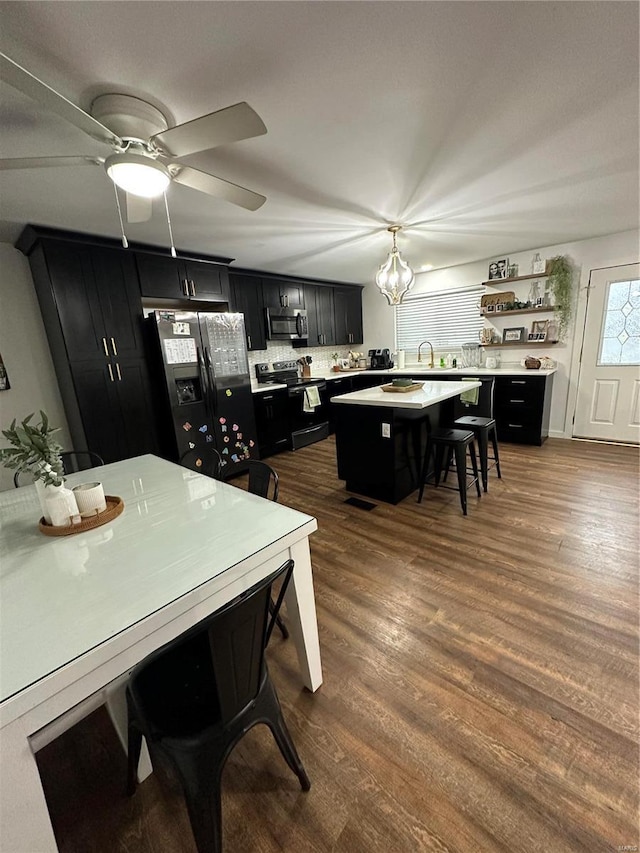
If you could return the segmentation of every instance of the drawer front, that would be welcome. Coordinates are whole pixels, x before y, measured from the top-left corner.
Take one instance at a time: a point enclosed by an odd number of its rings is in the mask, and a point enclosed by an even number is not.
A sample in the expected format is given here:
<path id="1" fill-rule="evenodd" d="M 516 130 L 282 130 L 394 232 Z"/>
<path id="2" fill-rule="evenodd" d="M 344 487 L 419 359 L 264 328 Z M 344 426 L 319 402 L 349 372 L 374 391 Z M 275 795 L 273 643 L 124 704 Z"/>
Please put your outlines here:
<path id="1" fill-rule="evenodd" d="M 504 423 L 497 423 L 497 434 L 499 442 L 517 443 L 540 446 L 542 443 L 541 431 L 525 424 L 518 424 L 514 421 L 508 421 Z"/>
<path id="2" fill-rule="evenodd" d="M 545 385 L 545 378 L 513 377 L 500 377 L 496 379 L 494 398 L 495 407 L 510 406 L 542 406 L 544 401 Z"/>

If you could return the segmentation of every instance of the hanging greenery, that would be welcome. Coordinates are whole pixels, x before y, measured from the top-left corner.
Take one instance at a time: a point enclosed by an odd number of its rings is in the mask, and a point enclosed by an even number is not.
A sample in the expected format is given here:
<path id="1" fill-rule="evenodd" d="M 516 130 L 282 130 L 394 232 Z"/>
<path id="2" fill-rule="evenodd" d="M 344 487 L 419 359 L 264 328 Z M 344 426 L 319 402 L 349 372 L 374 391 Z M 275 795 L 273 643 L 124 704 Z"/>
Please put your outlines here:
<path id="1" fill-rule="evenodd" d="M 548 283 L 554 299 L 554 311 L 557 323 L 559 340 L 564 340 L 572 319 L 573 307 L 573 292 L 574 270 L 569 257 L 565 255 L 558 255 L 547 261 Z"/>

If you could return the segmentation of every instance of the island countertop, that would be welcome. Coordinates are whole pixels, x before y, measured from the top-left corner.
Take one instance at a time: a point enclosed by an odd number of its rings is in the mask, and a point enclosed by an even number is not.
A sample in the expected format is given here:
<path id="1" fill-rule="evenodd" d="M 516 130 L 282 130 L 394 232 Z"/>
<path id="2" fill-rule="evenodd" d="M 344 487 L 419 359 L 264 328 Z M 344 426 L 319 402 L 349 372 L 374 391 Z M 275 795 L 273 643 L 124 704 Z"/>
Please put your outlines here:
<path id="1" fill-rule="evenodd" d="M 381 387 L 377 387 L 351 392 L 330 398 L 332 403 L 339 404 L 370 406 L 416 410 L 421 410 L 447 399 L 481 386 L 481 381 L 439 381 L 433 380 L 422 383 L 422 388 L 409 392 L 384 392 Z"/>

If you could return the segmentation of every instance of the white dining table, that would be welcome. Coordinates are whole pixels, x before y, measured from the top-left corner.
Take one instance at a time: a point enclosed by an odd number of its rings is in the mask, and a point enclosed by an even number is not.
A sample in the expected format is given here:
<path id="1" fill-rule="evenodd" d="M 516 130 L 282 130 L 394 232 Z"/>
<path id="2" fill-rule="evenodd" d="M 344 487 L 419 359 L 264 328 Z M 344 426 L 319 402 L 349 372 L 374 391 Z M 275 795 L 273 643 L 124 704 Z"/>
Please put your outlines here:
<path id="1" fill-rule="evenodd" d="M 231 484 L 222 483 L 148 454 L 68 476 L 68 485 L 101 480 L 106 493 L 124 499 L 124 513 L 101 527 L 63 537 L 46 537 L 38 528 L 40 509 L 34 485 L 0 493 L 0 852 L 5 853 L 49 853 L 57 848 L 35 759 L 35 752 L 99 706 L 105 703 L 122 741 L 126 745 L 126 711 L 124 689 L 129 671 L 146 656 L 252 586 L 291 557 L 296 563 L 285 599 L 287 620 L 297 651 L 302 684 L 313 692 L 322 684 L 322 674 L 308 536 L 317 529 L 316 519 L 289 507 L 259 498 Z M 151 770 L 146 754 L 138 773 L 143 779 Z"/>

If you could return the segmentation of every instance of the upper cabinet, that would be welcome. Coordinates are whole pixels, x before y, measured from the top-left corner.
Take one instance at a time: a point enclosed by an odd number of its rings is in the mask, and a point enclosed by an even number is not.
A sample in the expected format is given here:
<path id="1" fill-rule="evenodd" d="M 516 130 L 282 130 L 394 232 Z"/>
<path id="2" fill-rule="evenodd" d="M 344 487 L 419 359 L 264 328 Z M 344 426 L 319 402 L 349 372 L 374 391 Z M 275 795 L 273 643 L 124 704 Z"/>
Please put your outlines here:
<path id="1" fill-rule="evenodd" d="M 138 252 L 136 256 L 136 260 L 140 283 L 141 296 L 149 298 L 165 298 L 177 300 L 195 300 L 221 302 L 229 302 L 229 285 L 228 272 L 226 266 L 205 261 L 192 260 Z"/>
<path id="2" fill-rule="evenodd" d="M 301 309 L 305 309 L 304 286 L 302 282 L 298 283 L 274 278 L 263 278 L 262 283 L 264 307 L 285 307 Z"/>
<path id="3" fill-rule="evenodd" d="M 141 324 L 141 310 L 135 263 L 131 255 L 116 249 L 83 246 L 82 244 L 45 241 L 32 257 L 32 265 L 47 272 L 47 285 L 53 293 L 64 338 L 67 356 L 70 361 L 103 360 L 110 357 L 144 357 Z"/>
<path id="4" fill-rule="evenodd" d="M 363 343 L 362 295 L 361 288 L 351 286 L 335 287 L 334 294 L 335 328 L 335 344 L 340 345 L 345 344 L 350 345 Z"/>
<path id="5" fill-rule="evenodd" d="M 262 290 L 262 278 L 255 276 L 231 273 L 229 277 L 230 283 L 230 307 L 232 311 L 244 314 L 247 343 L 248 350 L 266 350 L 266 341 L 265 318 Z"/>
<path id="6" fill-rule="evenodd" d="M 308 284 L 310 285 L 305 285 L 304 292 L 305 303 L 308 314 L 308 346 L 334 345 L 336 343 L 335 330 L 334 299 L 334 287 Z"/>

